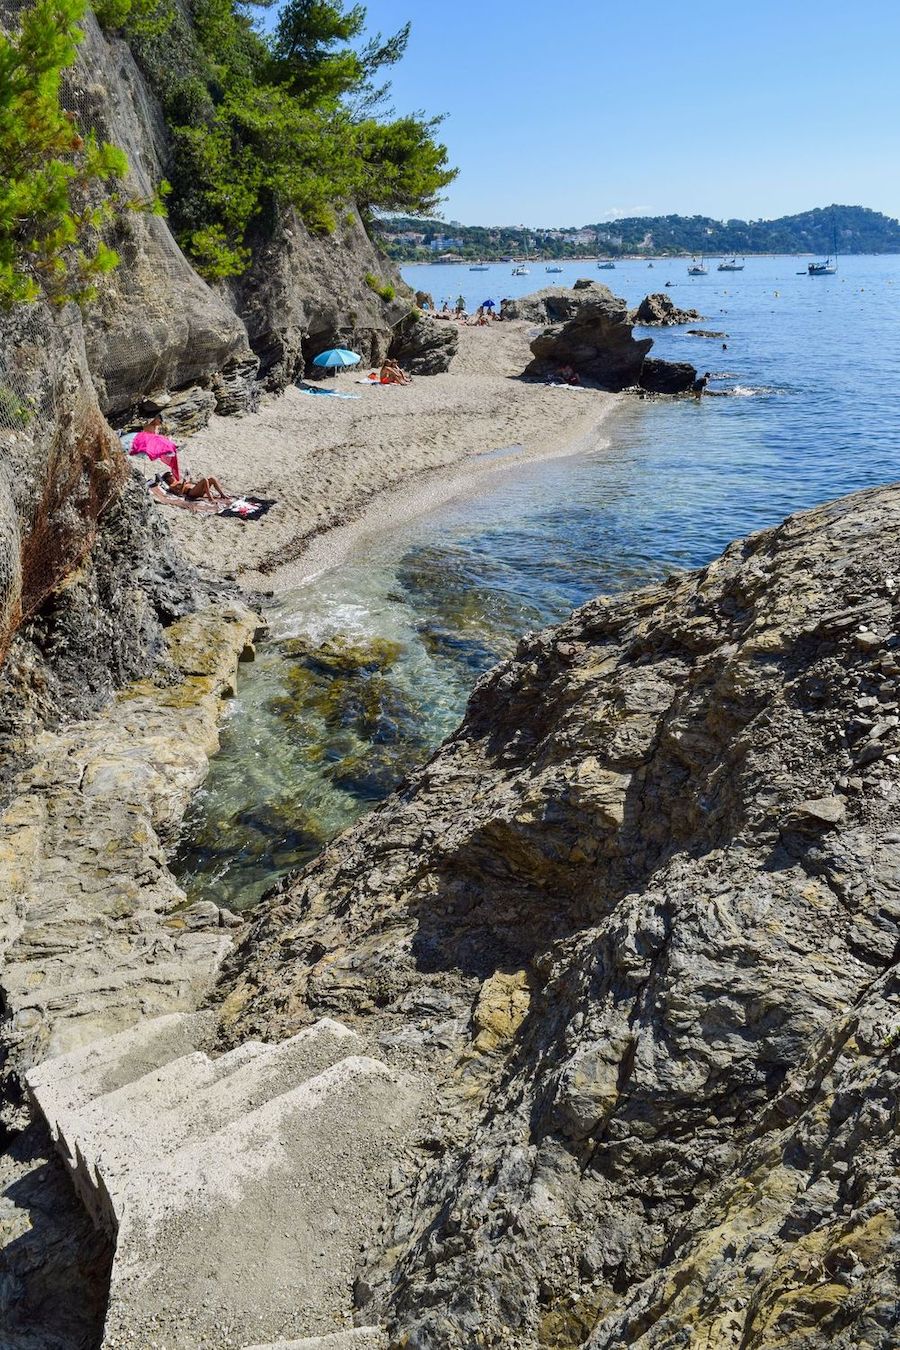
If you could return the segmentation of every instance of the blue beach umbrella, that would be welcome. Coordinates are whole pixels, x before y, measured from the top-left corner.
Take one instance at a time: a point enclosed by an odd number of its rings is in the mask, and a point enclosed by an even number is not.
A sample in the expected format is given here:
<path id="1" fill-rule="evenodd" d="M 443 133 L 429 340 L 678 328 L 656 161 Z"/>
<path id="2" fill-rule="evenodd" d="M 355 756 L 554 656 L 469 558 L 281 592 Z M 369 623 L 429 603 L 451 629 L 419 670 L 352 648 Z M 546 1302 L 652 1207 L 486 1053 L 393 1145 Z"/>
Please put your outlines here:
<path id="1" fill-rule="evenodd" d="M 351 351 L 344 349 L 329 349 L 317 355 L 313 361 L 313 365 L 326 368 L 349 367 L 358 364 L 361 360 L 361 356 Z"/>
<path id="2" fill-rule="evenodd" d="M 495 307 L 495 303 L 492 299 L 488 299 L 483 302 L 483 308 L 488 309 L 492 309 Z"/>

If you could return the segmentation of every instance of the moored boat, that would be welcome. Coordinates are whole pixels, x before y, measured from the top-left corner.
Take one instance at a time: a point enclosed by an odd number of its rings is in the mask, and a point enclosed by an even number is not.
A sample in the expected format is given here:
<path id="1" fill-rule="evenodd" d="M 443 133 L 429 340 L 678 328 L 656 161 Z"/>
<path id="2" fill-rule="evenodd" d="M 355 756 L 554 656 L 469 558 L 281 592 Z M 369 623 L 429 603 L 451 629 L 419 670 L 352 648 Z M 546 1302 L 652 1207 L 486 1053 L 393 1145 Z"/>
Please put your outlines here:
<path id="1" fill-rule="evenodd" d="M 513 268 L 512 273 L 513 276 L 526 276 L 530 274 L 529 269 L 522 264 L 520 264 Z"/>
<path id="2" fill-rule="evenodd" d="M 695 260 L 689 266 L 687 270 L 689 276 L 704 276 L 708 275 L 708 269 L 705 265 L 702 257 L 699 263 Z"/>
<path id="3" fill-rule="evenodd" d="M 561 273 L 563 269 L 559 266 L 546 266 L 545 271 L 548 273 Z"/>
<path id="4" fill-rule="evenodd" d="M 833 245 L 832 254 L 820 262 L 809 262 L 807 270 L 809 276 L 816 276 L 835 275 L 838 269 L 837 264 L 837 251 L 836 226 L 833 211 L 832 214 L 832 227 Z"/>
<path id="5" fill-rule="evenodd" d="M 606 260 L 602 261 L 598 261 L 597 266 L 598 270 L 614 270 L 616 265 L 614 261 L 610 260 Z"/>
<path id="6" fill-rule="evenodd" d="M 739 262 L 735 256 L 730 259 L 723 259 L 716 269 L 721 272 L 736 272 L 744 270 L 745 263 L 743 261 Z"/>
<path id="7" fill-rule="evenodd" d="M 468 270 L 480 272 L 489 270 L 489 265 L 483 262 L 478 263 L 470 266 Z"/>

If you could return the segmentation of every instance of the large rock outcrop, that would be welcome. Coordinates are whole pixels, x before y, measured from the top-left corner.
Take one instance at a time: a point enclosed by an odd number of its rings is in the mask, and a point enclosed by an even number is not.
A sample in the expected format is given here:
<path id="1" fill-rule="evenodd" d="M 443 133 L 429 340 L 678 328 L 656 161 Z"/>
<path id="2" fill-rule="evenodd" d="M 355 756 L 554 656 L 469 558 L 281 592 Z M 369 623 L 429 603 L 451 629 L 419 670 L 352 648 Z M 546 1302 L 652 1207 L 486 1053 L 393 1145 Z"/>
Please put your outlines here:
<path id="1" fill-rule="evenodd" d="M 426 317 L 411 317 L 399 325 L 390 348 L 390 355 L 406 370 L 413 374 L 430 375 L 448 371 L 459 346 L 459 332 L 455 324 Z"/>
<path id="2" fill-rule="evenodd" d="M 121 265 L 104 282 L 86 320 L 86 351 L 102 409 L 121 426 L 161 409 L 174 433 L 185 436 L 205 423 L 212 412 L 235 415 L 254 406 L 259 378 L 268 390 L 279 391 L 302 374 L 308 357 L 331 345 L 353 346 L 368 364 L 384 359 L 398 323 L 410 312 L 412 296 L 393 264 L 376 250 L 353 204 L 338 204 L 332 233 L 312 234 L 293 209 L 275 209 L 257 220 L 247 242 L 252 254 L 249 268 L 241 278 L 211 286 L 198 275 L 178 246 L 166 218 L 147 212 L 130 212 L 119 222 L 110 240 L 121 255 Z M 123 148 L 130 163 L 125 187 L 130 198 L 149 202 L 171 170 L 171 146 L 160 102 L 144 69 L 127 42 L 103 31 L 89 10 L 75 66 L 65 76 L 61 97 L 82 128 Z M 169 40 L 175 65 L 188 59 L 193 38 L 189 15 L 178 9 Z M 18 0 L 7 0 L 2 10 L 12 22 Z"/>
<path id="3" fill-rule="evenodd" d="M 516 654 L 476 685 L 463 726 L 399 793 L 268 899 L 221 988 L 223 1042 L 287 1038 L 322 1016 L 339 1017 L 392 1062 L 431 1079 L 434 1099 L 398 1164 L 379 1240 L 371 1243 L 355 1286 L 360 1321 L 387 1324 L 393 1344 L 424 1350 L 475 1345 L 576 1347 L 888 1347 L 900 1332 L 896 1286 L 900 1198 L 894 1158 L 900 1066 L 898 947 L 900 936 L 900 647 L 900 487 L 861 492 L 733 545 L 712 565 L 633 595 L 590 602 L 557 630 L 523 637 Z"/>
<path id="4" fill-rule="evenodd" d="M 645 361 L 654 341 L 650 338 L 634 339 L 633 323 L 625 300 L 615 296 L 605 287 L 590 287 L 566 296 L 572 300 L 572 316 L 545 329 L 530 343 L 534 358 L 524 374 L 537 377 L 552 375 L 562 367 L 570 366 L 597 387 L 615 392 L 630 388 L 643 388 L 650 392 L 680 393 L 689 389 L 696 378 L 696 369 L 685 363 L 669 363 L 661 360 Z"/>
<path id="5" fill-rule="evenodd" d="M 696 309 L 680 309 L 666 292 L 658 292 L 646 296 L 630 316 L 633 323 L 645 326 L 673 326 L 699 320 L 703 317 Z"/>
<path id="6" fill-rule="evenodd" d="M 250 242 L 254 257 L 248 272 L 228 287 L 231 302 L 246 324 L 250 343 L 260 362 L 260 374 L 267 388 L 279 390 L 303 374 L 313 355 L 336 345 L 359 352 L 363 365 L 379 365 L 387 353 L 398 324 L 410 313 L 414 293 L 402 282 L 393 264 L 379 253 L 367 235 L 356 208 L 344 206 L 332 234 L 312 235 L 294 210 L 278 212 L 273 220 L 260 222 Z M 384 296 L 372 287 L 381 286 Z"/>
<path id="7" fill-rule="evenodd" d="M 566 322 L 577 315 L 583 307 L 597 301 L 615 302 L 617 298 L 607 286 L 584 278 L 571 288 L 556 286 L 547 286 L 525 296 L 513 299 L 503 299 L 501 303 L 501 318 L 508 320 L 518 320 L 542 324 Z"/>

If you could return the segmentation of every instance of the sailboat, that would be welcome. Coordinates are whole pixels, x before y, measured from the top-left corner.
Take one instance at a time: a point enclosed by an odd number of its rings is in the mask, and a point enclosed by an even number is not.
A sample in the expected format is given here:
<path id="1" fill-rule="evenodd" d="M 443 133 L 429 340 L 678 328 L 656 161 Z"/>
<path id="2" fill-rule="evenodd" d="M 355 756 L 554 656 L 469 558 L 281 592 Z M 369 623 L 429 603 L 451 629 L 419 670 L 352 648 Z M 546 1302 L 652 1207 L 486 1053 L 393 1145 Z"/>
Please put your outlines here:
<path id="1" fill-rule="evenodd" d="M 557 265 L 549 265 L 544 269 L 548 273 L 562 273 L 563 269 Z"/>
<path id="2" fill-rule="evenodd" d="M 687 270 L 689 276 L 704 276 L 708 275 L 708 269 L 704 264 L 702 257 L 700 262 L 693 261 Z"/>
<path id="3" fill-rule="evenodd" d="M 735 272 L 744 270 L 745 265 L 743 261 L 739 263 L 736 257 L 728 259 L 724 259 L 718 265 L 717 270 L 720 272 Z"/>
<path id="4" fill-rule="evenodd" d="M 836 227 L 834 217 L 832 214 L 833 254 L 819 262 L 809 262 L 807 271 L 809 276 L 817 276 L 834 275 L 837 271 L 837 256 Z"/>

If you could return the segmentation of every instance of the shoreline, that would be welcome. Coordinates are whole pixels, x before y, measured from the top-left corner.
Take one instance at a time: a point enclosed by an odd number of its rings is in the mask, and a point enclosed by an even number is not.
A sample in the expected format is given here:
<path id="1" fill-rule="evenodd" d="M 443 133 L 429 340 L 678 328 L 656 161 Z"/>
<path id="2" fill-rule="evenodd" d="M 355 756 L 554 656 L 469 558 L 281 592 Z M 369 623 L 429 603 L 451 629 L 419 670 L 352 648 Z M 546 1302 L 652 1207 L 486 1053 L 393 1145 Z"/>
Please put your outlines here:
<path id="1" fill-rule="evenodd" d="M 324 572 L 342 564 L 367 537 L 380 535 L 426 516 L 442 507 L 475 496 L 487 482 L 494 486 L 506 476 L 514 476 L 520 467 L 546 461 L 580 456 L 590 449 L 609 447 L 610 439 L 599 434 L 604 425 L 620 407 L 618 402 L 604 408 L 591 426 L 573 440 L 550 446 L 542 451 L 528 451 L 519 445 L 472 453 L 443 469 L 427 470 L 383 492 L 343 523 L 337 523 L 308 538 L 297 557 L 278 566 L 267 578 L 275 594 L 306 585 Z"/>
<path id="2" fill-rule="evenodd" d="M 304 583 L 374 526 L 403 522 L 462 495 L 490 475 L 512 471 L 522 462 L 580 453 L 622 398 L 594 389 L 572 390 L 518 379 L 530 357 L 529 338 L 533 324 L 518 322 L 459 330 L 460 346 L 449 373 L 417 377 L 410 386 L 362 387 L 352 373 L 328 382 L 343 398 L 309 395 L 293 387 L 244 418 L 215 418 L 186 444 L 184 453 L 194 476 L 213 473 L 229 491 L 276 498 L 276 505 L 259 522 L 242 522 L 160 508 L 182 553 L 195 565 L 238 583 L 251 594 L 277 593 Z"/>

